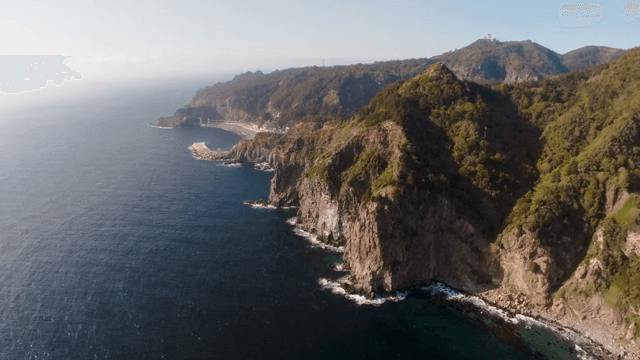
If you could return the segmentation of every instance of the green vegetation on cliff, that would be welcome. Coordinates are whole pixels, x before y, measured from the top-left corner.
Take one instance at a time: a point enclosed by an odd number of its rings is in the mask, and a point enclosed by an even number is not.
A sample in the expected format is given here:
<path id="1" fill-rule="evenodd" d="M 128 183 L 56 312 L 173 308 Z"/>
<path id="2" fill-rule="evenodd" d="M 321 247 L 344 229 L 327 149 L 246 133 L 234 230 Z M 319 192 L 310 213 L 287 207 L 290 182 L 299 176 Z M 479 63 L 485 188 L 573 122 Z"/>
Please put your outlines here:
<path id="1" fill-rule="evenodd" d="M 430 279 L 440 279 L 474 291 L 501 283 L 504 289 L 513 288 L 523 292 L 537 304 L 550 304 L 552 293 L 558 301 L 572 301 L 587 296 L 600 296 L 611 306 L 627 311 L 628 307 L 639 309 L 640 223 L 640 49 L 635 49 L 611 64 L 537 81 L 489 86 L 461 80 L 443 64 L 435 64 L 413 78 L 396 82 L 379 92 L 349 120 L 325 120 L 321 126 L 312 120 L 299 124 L 287 135 L 276 135 L 282 168 L 291 170 L 288 176 L 277 171 L 274 186 L 280 199 L 300 204 L 300 215 L 311 229 L 329 233 L 334 242 L 349 241 L 345 262 L 357 275 L 352 284 L 366 293 L 389 291 Z M 630 311 L 627 322 L 640 322 Z"/>
<path id="2" fill-rule="evenodd" d="M 635 192 L 640 176 L 640 69 L 637 65 L 640 55 L 640 50 L 636 49 L 609 66 L 570 75 L 564 78 L 543 81 L 543 86 L 550 86 L 549 82 L 557 82 L 556 87 L 568 96 L 560 101 L 550 100 L 541 94 L 535 94 L 536 90 L 526 89 L 520 92 L 534 96 L 524 113 L 539 103 L 552 104 L 553 110 L 541 118 L 532 115 L 532 122 L 542 130 L 543 150 L 536 164 L 541 176 L 530 196 L 521 198 L 505 223 L 504 235 L 509 234 L 513 228 L 526 228 L 536 233 L 542 244 L 557 254 L 559 264 L 561 255 L 570 254 L 579 259 L 584 256 L 597 228 L 605 228 L 605 251 L 598 255 L 604 263 L 606 275 L 601 284 L 588 284 L 598 290 L 607 292 L 611 285 L 620 290 L 617 305 L 635 298 L 620 277 L 627 279 L 632 260 L 622 253 L 621 246 L 626 240 L 626 229 L 637 215 L 639 205 L 630 199 L 609 221 L 603 222 L 608 215 L 607 202 L 613 202 L 615 195 L 622 191 Z M 555 281 L 555 287 L 560 286 L 576 267 L 577 263 L 565 266 L 565 274 Z"/>
<path id="3" fill-rule="evenodd" d="M 537 177 L 535 162 L 541 150 L 539 130 L 529 124 L 509 97 L 480 85 L 461 81 L 443 65 L 437 64 L 413 79 L 392 84 L 379 94 L 352 119 L 320 132 L 331 135 L 314 135 L 328 138 L 325 146 L 316 149 L 313 166 L 306 175 L 326 181 L 337 193 L 350 188 L 364 201 L 377 201 L 404 193 L 420 191 L 426 187 L 451 199 L 476 227 L 485 231 L 488 236 L 494 237 L 499 233 L 504 218 L 517 199 L 530 189 Z"/>
<path id="4" fill-rule="evenodd" d="M 571 276 L 580 263 L 598 259 L 604 267 L 599 280 L 584 286 L 572 288 L 573 293 L 587 295 L 600 292 L 613 307 L 640 306 L 640 294 L 637 290 L 639 261 L 637 255 L 625 250 L 629 232 L 638 230 L 640 205 L 635 194 L 640 187 L 640 51 L 636 48 L 612 64 L 543 80 L 489 87 L 460 80 L 442 64 L 437 64 L 412 79 L 396 82 L 379 93 L 349 121 L 333 124 L 307 137 L 325 140 L 316 142 L 307 175 L 325 182 L 334 193 L 352 192 L 361 201 L 389 202 L 410 194 L 418 198 L 438 195 L 453 203 L 457 212 L 478 231 L 501 247 L 505 238 L 531 233 L 549 265 L 543 268 L 533 261 L 527 271 L 545 277 L 549 293 L 558 290 Z M 598 229 L 603 229 L 602 250 L 595 235 Z M 534 251 L 530 256 L 543 256 Z"/>
<path id="5" fill-rule="evenodd" d="M 402 170 L 403 178 L 399 183 L 406 188 L 427 186 L 453 200 L 478 226 L 494 236 L 499 232 L 502 220 L 517 198 L 532 185 L 537 176 L 535 167 L 536 155 L 540 152 L 539 131 L 527 123 L 515 104 L 506 96 L 483 86 L 458 80 L 452 72 L 441 64 L 433 66 L 426 72 L 410 80 L 392 85 L 379 94 L 355 117 L 367 127 L 376 127 L 388 121 L 394 122 L 402 127 L 406 138 L 403 150 L 406 161 Z"/>
<path id="6" fill-rule="evenodd" d="M 352 186 L 358 179 L 369 175 L 369 172 L 375 172 L 377 167 L 382 166 L 383 161 L 378 153 L 375 149 L 371 149 L 359 154 L 356 159 L 354 164 L 341 174 L 341 183 L 347 186 Z"/>

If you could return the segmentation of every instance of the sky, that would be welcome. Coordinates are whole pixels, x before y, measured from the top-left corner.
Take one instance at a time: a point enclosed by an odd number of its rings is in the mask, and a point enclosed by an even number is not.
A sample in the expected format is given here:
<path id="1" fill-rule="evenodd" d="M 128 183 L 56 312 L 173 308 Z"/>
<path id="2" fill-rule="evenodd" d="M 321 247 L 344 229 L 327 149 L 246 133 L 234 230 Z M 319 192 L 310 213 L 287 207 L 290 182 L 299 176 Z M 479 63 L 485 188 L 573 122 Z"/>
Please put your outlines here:
<path id="1" fill-rule="evenodd" d="M 501 41 L 531 40 L 562 54 L 588 44 L 628 49 L 640 45 L 640 21 L 637 2 L 603 1 L 565 3 L 558 1 L 498 1 L 486 2 L 428 0 L 414 1 L 335 1 L 309 0 L 249 1 L 245 0 L 205 1 L 170 0 L 158 1 L 78 0 L 60 1 L 22 0 L 4 3 L 0 9 L 0 92 L 10 92 L 3 78 L 15 73 L 5 55 L 58 55 L 56 70 L 63 63 L 67 70 L 62 72 L 70 81 L 105 82 L 158 77 L 193 76 L 200 74 L 232 74 L 260 70 L 264 72 L 293 67 L 365 63 L 388 60 L 429 57 L 460 48 L 489 35 Z"/>

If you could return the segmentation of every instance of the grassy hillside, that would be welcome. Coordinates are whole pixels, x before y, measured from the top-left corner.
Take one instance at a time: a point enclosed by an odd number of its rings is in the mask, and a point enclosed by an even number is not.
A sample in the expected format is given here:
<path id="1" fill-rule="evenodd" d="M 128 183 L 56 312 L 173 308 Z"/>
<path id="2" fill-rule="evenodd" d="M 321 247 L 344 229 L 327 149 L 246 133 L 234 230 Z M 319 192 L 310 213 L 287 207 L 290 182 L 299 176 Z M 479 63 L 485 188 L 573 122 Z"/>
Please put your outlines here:
<path id="1" fill-rule="evenodd" d="M 625 50 L 600 46 L 588 46 L 574 50 L 562 55 L 562 60 L 565 66 L 571 71 L 582 70 L 603 64 L 612 62 L 612 61 L 616 60 L 628 52 Z"/>

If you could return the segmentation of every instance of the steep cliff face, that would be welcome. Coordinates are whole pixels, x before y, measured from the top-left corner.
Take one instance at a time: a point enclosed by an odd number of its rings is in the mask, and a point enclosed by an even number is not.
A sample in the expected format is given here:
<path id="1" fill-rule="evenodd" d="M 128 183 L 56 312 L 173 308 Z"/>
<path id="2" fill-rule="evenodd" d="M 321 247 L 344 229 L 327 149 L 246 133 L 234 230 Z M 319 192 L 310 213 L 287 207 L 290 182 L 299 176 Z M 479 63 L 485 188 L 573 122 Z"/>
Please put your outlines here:
<path id="1" fill-rule="evenodd" d="M 364 294 L 386 293 L 436 279 L 472 293 L 492 288 L 527 299 L 529 306 L 547 310 L 560 317 L 581 319 L 603 325 L 623 338 L 634 340 L 640 327 L 640 274 L 640 194 L 640 75 L 638 68 L 640 50 L 634 50 L 609 66 L 535 83 L 491 88 L 460 80 L 442 64 L 436 64 L 415 78 L 390 85 L 348 121 L 330 121 L 321 126 L 303 122 L 286 134 L 262 134 L 233 148 L 230 157 L 245 161 L 268 161 L 275 170 L 269 201 L 276 206 L 298 205 L 298 225 L 327 243 L 345 247 L 344 266 L 351 270 L 350 290 Z"/>
<path id="2" fill-rule="evenodd" d="M 402 171 L 407 171 L 402 163 L 406 155 L 400 145 L 406 138 L 400 126 L 387 121 L 376 131 L 362 134 L 346 125 L 337 131 L 351 138 L 345 143 L 337 145 L 334 137 L 321 138 L 337 130 L 330 124 L 315 134 L 313 144 L 303 144 L 302 138 L 291 141 L 292 145 L 280 148 L 276 157 L 263 157 L 258 160 L 268 159 L 276 171 L 271 188 L 270 203 L 279 206 L 298 205 L 298 224 L 305 230 L 315 234 L 323 241 L 332 245 L 345 247 L 344 267 L 351 270 L 351 290 L 371 296 L 375 293 L 387 293 L 438 278 L 467 291 L 476 291 L 500 282 L 501 273 L 497 259 L 491 251 L 488 237 L 479 232 L 450 199 L 416 188 L 405 192 L 393 180 Z M 332 149 L 315 159 L 308 156 L 327 147 Z"/>

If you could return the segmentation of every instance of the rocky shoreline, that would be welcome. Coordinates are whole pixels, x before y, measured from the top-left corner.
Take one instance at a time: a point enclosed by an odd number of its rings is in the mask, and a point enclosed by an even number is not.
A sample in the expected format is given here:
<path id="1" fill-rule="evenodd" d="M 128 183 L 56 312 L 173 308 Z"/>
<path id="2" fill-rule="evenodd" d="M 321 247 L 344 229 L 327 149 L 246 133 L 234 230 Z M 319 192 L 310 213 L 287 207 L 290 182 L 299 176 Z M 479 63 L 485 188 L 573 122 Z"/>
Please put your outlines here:
<path id="1" fill-rule="evenodd" d="M 336 220 L 324 216 L 340 209 L 333 199 L 323 195 L 319 201 L 314 195 L 324 194 L 326 190 L 316 189 L 317 184 L 304 177 L 300 178 L 304 171 L 306 165 L 292 157 L 286 155 L 299 145 L 295 140 L 289 149 L 287 145 L 275 151 L 275 144 L 283 144 L 282 139 L 272 134 L 265 134 L 255 141 L 241 141 L 229 151 L 211 150 L 204 143 L 193 144 L 190 148 L 196 159 L 235 162 L 266 162 L 277 171 L 272 183 L 269 204 L 273 206 L 286 206 L 300 201 L 300 207 L 297 218 L 300 228 L 311 231 L 315 230 L 315 234 L 326 235 L 327 231 Z M 552 324 L 558 328 L 570 329 L 594 343 L 589 347 L 597 358 L 609 360 L 614 359 L 640 359 L 640 351 L 633 341 L 625 341 L 623 337 L 615 336 L 610 327 L 562 311 L 561 301 L 557 300 L 544 304 L 532 300 L 525 294 L 515 290 L 499 287 L 492 290 L 467 291 L 497 308 L 513 314 L 520 314 Z M 336 238 L 329 236 L 318 236 L 318 241 L 332 245 L 339 245 Z M 348 291 L 363 294 L 362 289 L 354 288 Z M 313 209 L 319 214 L 319 218 L 308 212 Z M 347 251 L 351 251 L 347 244 Z"/>
<path id="2" fill-rule="evenodd" d="M 560 310 L 563 305 L 558 300 L 554 301 L 553 305 L 548 307 L 535 305 L 528 300 L 526 295 L 516 290 L 512 291 L 506 291 L 502 288 L 499 288 L 482 292 L 475 294 L 488 303 L 503 310 L 516 314 L 522 314 L 532 318 L 539 319 L 558 327 L 572 330 L 595 344 L 599 345 L 603 351 L 599 356 L 603 359 L 609 360 L 610 359 L 620 360 L 627 359 L 640 359 L 640 349 L 635 341 L 624 342 L 612 334 L 611 329 L 593 321 L 589 321 L 576 316 L 567 316 L 562 314 Z"/>

